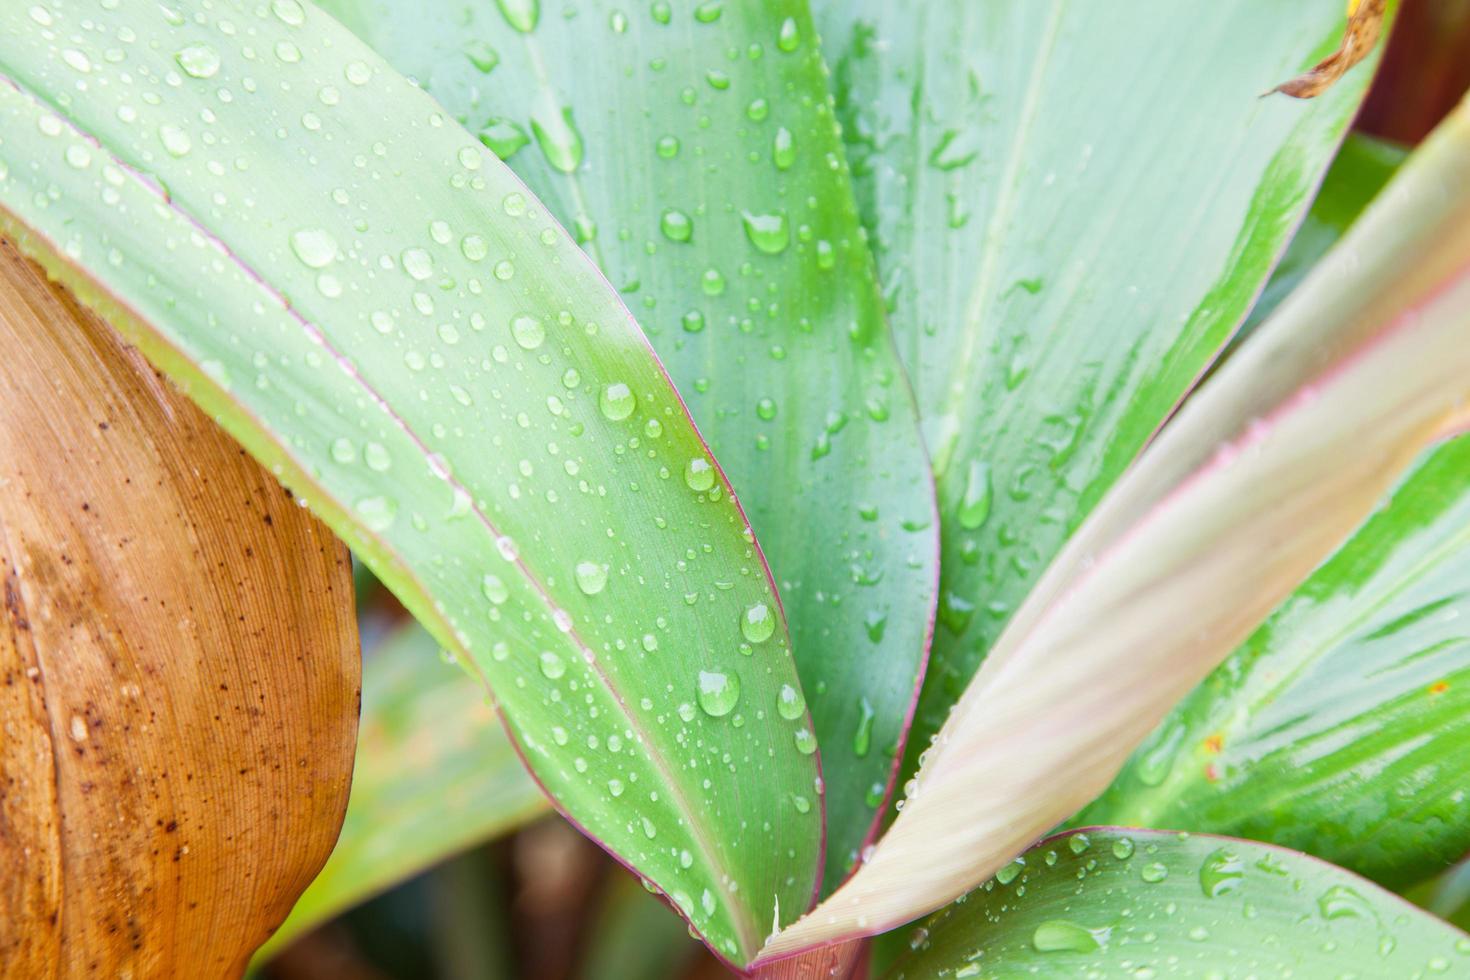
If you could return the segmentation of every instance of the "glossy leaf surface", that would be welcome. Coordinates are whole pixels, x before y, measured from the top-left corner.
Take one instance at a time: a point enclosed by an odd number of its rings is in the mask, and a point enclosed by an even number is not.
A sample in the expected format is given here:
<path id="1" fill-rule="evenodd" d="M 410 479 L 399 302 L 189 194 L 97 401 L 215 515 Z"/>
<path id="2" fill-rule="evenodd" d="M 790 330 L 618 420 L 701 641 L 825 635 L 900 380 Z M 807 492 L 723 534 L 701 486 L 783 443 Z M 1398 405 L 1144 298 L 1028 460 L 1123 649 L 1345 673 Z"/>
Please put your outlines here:
<path id="1" fill-rule="evenodd" d="M 773 587 L 740 510 L 636 324 L 584 255 L 495 157 L 335 21 L 297 0 L 221 2 L 186 14 L 142 0 L 106 5 L 58 1 L 0 8 L 0 205 L 24 246 L 93 303 L 334 527 L 436 637 L 489 685 L 530 768 L 568 815 L 672 898 L 722 956 L 743 960 L 769 929 L 777 902 L 786 916 L 808 903 L 820 858 L 820 810 L 808 718 L 775 716 L 782 689 L 798 683 Z M 739 624 L 763 616 L 769 636 L 750 645 Z"/>
<path id="2" fill-rule="evenodd" d="M 944 554 L 937 635 L 909 755 L 923 748 L 1043 568 L 1199 376 L 1245 315 L 1307 206 L 1370 77 L 1371 63 L 1360 66 L 1319 99 L 1307 103 L 1258 95 L 1338 47 L 1346 16 L 1341 0 L 1141 3 L 975 3 L 968 0 L 819 0 L 816 15 L 835 73 L 838 105 L 897 340 L 914 381 L 938 481 Z"/>
<path id="3" fill-rule="evenodd" d="M 772 938 L 764 952 L 768 959 L 896 926 L 965 893 L 1039 836 L 1100 794 L 1146 735 L 1354 532 L 1428 445 L 1470 426 L 1470 220 L 1470 104 L 1465 105 L 1424 145 L 1342 242 L 1280 310 L 1185 405 L 1073 537 L 1001 638 L 941 730 L 897 819 L 858 872 L 807 917 Z"/>
<path id="4" fill-rule="evenodd" d="M 1460 975 L 1470 969 L 1470 937 L 1348 872 L 1290 850 L 1222 837 L 1102 828 L 1052 838 L 1038 845 L 966 898 L 926 921 L 913 935 L 915 947 L 885 975 L 891 980 L 946 977 L 997 980 L 1035 976 L 1172 978 L 1369 976 L 1413 978 Z"/>
<path id="5" fill-rule="evenodd" d="M 350 797 L 342 829 L 329 859 L 262 954 L 267 955 L 313 926 L 457 852 L 505 832 L 546 811 L 546 801 L 522 763 L 478 683 L 441 659 L 438 646 L 423 629 L 411 623 L 396 630 L 364 655 L 361 720 Z"/>
<path id="6" fill-rule="evenodd" d="M 1462 437 L 1429 454 L 1360 531 L 1158 727 L 1103 797 L 1077 820 L 1226 833 L 1302 849 L 1391 886 L 1408 885 L 1447 866 L 1470 850 L 1470 757 L 1463 748 L 1470 743 L 1470 438 Z"/>
<path id="7" fill-rule="evenodd" d="M 1312 268 L 1346 231 L 1392 176 L 1405 158 L 1407 151 L 1393 144 L 1352 132 L 1343 143 L 1314 199 L 1311 207 L 1239 333 L 1232 341 L 1237 343 L 1265 319 L 1301 282 Z"/>
<path id="8" fill-rule="evenodd" d="M 834 886 L 858 855 L 892 779 L 895 748 L 905 733 L 930 636 L 938 558 L 932 482 L 913 402 L 888 331 L 827 95 L 826 77 L 805 2 L 640 4 L 585 1 L 563 8 L 545 7 L 532 27 L 493 4 L 335 0 L 327 5 L 494 148 L 579 238 L 635 311 L 732 480 L 771 562 L 793 636 L 803 694 L 815 720 L 828 799 L 828 886 Z M 794 696 L 779 711 L 800 712 Z"/>

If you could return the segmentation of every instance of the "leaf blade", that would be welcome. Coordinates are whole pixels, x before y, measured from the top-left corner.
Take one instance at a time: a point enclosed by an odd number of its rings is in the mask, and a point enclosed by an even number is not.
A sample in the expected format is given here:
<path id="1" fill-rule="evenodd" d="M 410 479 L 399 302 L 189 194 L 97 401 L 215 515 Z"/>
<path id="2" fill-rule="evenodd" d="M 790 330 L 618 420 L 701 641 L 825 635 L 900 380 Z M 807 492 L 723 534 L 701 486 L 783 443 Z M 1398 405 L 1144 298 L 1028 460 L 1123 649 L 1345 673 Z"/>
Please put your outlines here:
<path id="1" fill-rule="evenodd" d="M 901 352 L 913 375 L 937 476 L 943 539 L 939 623 L 905 769 L 907 773 L 1045 567 L 1207 367 L 1243 318 L 1305 209 L 1365 88 L 1370 70 L 1362 66 L 1313 104 L 1257 99 L 1259 91 L 1291 73 L 1313 47 L 1333 48 L 1341 36 L 1344 10 L 1333 0 L 1282 6 L 1268 3 L 1106 7 L 1084 4 L 873 3 L 816 3 L 821 35 L 832 43 L 837 103 Z"/>
<path id="2" fill-rule="evenodd" d="M 665 12 L 588 2 L 571 18 L 544 18 L 524 32 L 489 4 L 467 10 L 446 0 L 415 5 L 338 0 L 327 7 L 507 156 L 507 162 L 579 237 L 630 304 L 645 310 L 648 333 L 741 496 L 777 578 L 822 759 L 828 827 L 827 889 L 840 882 L 873 832 L 894 774 L 893 747 L 903 743 L 929 642 L 938 562 L 932 481 L 906 379 L 891 341 L 827 102 L 824 72 L 806 3 L 676 5 Z M 574 120 L 578 153 L 574 164 L 547 135 L 566 120 Z"/>
<path id="3" fill-rule="evenodd" d="M 1079 818 L 1079 822 L 1191 828 L 1281 844 L 1316 855 L 1390 887 L 1403 887 L 1441 869 L 1470 850 L 1470 825 L 1454 798 L 1464 760 L 1452 747 L 1464 737 L 1465 689 L 1470 682 L 1470 642 L 1456 626 L 1470 590 L 1470 441 L 1463 436 L 1428 454 L 1370 520 L 1154 732 L 1106 793 Z M 1416 782 L 1413 774 L 1433 771 L 1440 777 L 1428 784 Z"/>
<path id="4" fill-rule="evenodd" d="M 1192 398 L 1074 537 L 990 656 L 946 723 L 905 808 L 862 869 L 814 912 L 767 943 L 765 957 L 787 956 L 821 943 L 884 931 L 967 891 L 1028 843 L 1101 793 L 1139 741 L 1352 531 L 1424 447 L 1464 427 L 1470 395 L 1470 350 L 1462 342 L 1470 311 L 1470 200 L 1459 177 L 1470 167 L 1470 103 L 1444 124 L 1303 288 Z M 958 843 L 961 858 L 941 861 L 925 845 L 941 834 Z"/>
<path id="5" fill-rule="evenodd" d="M 201 22 L 176 22 L 145 4 L 86 14 L 97 33 L 81 33 L 76 7 L 52 3 L 42 23 L 22 8 L 0 12 L 0 110 L 8 120 L 0 204 L 29 247 L 84 294 L 320 513 L 442 642 L 488 679 L 529 762 L 561 808 L 672 896 L 723 957 L 741 961 L 766 930 L 773 899 L 793 911 L 810 895 L 821 838 L 813 816 L 749 826 L 733 801 L 774 816 L 814 790 L 815 762 L 794 747 L 791 732 L 697 709 L 701 686 L 736 690 L 746 706 L 774 703 L 783 677 L 796 681 L 784 627 L 748 666 L 735 650 L 739 617 L 754 605 L 778 610 L 772 586 L 739 509 L 636 325 L 573 245 L 502 167 L 334 21 L 294 0 L 221 5 Z M 626 384 L 642 408 L 629 420 L 609 418 L 597 408 L 598 387 Z M 585 777 L 574 763 L 586 750 L 610 753 L 617 776 Z M 492 250 L 516 266 L 511 280 L 494 279 L 480 265 Z M 581 562 L 605 566 L 599 588 L 576 581 Z M 740 769 L 762 765 L 760 785 L 736 782 Z M 122 64 L 109 61 L 101 37 L 119 38 Z M 609 596 L 618 596 L 625 619 L 605 620 Z M 658 440 L 636 428 L 651 418 L 661 422 Z M 570 367 L 588 377 L 574 389 L 563 383 Z M 179 80 L 154 93 L 147 78 Z M 88 98 L 67 94 L 81 75 Z"/>
<path id="6" fill-rule="evenodd" d="M 1245 840 L 1105 827 L 1055 837 L 1041 843 L 1006 875 L 929 920 L 914 952 L 902 956 L 887 975 L 892 980 L 945 976 L 1022 977 L 1044 972 L 1117 974 L 1138 970 L 1192 976 L 1223 970 L 1232 975 L 1377 971 L 1386 976 L 1443 973 L 1470 959 L 1470 940 L 1457 930 L 1347 872 L 1295 852 Z"/>

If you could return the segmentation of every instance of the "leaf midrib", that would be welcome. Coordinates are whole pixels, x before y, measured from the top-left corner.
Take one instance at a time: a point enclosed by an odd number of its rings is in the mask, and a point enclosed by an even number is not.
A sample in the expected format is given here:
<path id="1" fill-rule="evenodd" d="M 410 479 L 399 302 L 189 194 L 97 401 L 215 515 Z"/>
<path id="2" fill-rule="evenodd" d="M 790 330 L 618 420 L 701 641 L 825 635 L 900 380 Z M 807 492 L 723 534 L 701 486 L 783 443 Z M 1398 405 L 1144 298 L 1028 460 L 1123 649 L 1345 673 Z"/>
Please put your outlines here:
<path id="1" fill-rule="evenodd" d="M 419 450 L 426 465 L 431 463 L 431 453 L 421 437 L 315 324 L 304 315 L 271 281 L 234 251 L 203 222 L 168 193 L 144 179 L 140 171 L 95 134 L 83 127 L 66 109 L 19 80 L 15 75 L 3 70 L 0 80 L 37 105 L 51 111 L 76 133 L 92 143 L 130 178 L 217 248 L 222 256 L 269 294 L 304 331 L 342 366 L 343 370 Z M 734 878 L 723 860 L 714 860 L 719 854 L 692 805 L 654 737 L 628 708 L 622 696 L 574 626 L 565 635 L 573 643 L 614 700 L 631 730 L 640 735 L 638 742 L 646 747 L 649 760 L 664 778 L 694 842 L 709 867 L 718 874 L 717 881 Z M 724 886 L 714 889 L 736 929 L 747 956 L 759 947 L 757 927 L 747 914 L 730 904 Z M 470 511 L 494 540 L 503 537 L 467 488 L 450 474 L 445 477 L 446 484 L 464 494 L 470 501 Z M 559 611 L 545 587 L 518 556 L 513 562 L 546 606 L 548 613 Z M 448 645 L 457 650 L 482 679 L 493 698 L 494 690 L 477 666 L 469 649 L 459 642 L 455 630 L 446 630 L 453 642 Z M 294 455 L 262 421 L 258 427 L 288 455 Z M 103 283 L 56 251 L 58 258 L 73 266 L 82 275 L 111 292 Z M 150 318 L 138 313 L 139 326 L 146 326 L 162 340 L 167 336 L 151 324 Z M 249 411 L 227 391 L 222 393 L 241 411 Z M 610 841 L 596 837 L 597 842 L 617 853 Z M 564 808 L 554 793 L 547 791 L 560 810 Z M 385 546 L 384 550 L 397 556 L 399 549 Z M 181 350 L 180 354 L 192 363 L 195 358 Z M 419 586 L 426 596 L 432 595 L 429 589 Z M 386 541 L 378 535 L 372 534 L 373 539 Z"/>

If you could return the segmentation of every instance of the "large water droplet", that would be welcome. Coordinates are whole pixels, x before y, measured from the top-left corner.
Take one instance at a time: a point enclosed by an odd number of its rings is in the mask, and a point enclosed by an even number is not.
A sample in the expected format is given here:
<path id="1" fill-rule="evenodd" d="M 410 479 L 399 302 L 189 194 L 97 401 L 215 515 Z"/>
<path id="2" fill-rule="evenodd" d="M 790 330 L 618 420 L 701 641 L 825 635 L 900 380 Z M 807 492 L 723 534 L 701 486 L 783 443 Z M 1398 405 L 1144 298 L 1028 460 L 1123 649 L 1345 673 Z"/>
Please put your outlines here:
<path id="1" fill-rule="evenodd" d="M 427 280 L 433 273 L 433 262 L 429 253 L 423 248 L 414 247 L 403 250 L 400 256 L 401 265 L 411 278 L 417 281 Z"/>
<path id="2" fill-rule="evenodd" d="M 875 713 L 874 708 L 866 697 L 860 697 L 859 702 L 859 719 L 853 740 L 853 751 L 860 758 L 866 758 L 871 748 L 871 739 Z"/>
<path id="3" fill-rule="evenodd" d="M 525 313 L 516 315 L 512 320 L 510 326 L 513 338 L 520 347 L 527 350 L 533 350 L 541 346 L 545 338 L 545 329 L 540 319 L 532 314 Z"/>
<path id="4" fill-rule="evenodd" d="M 684 475 L 686 485 L 695 492 L 706 492 L 714 486 L 715 480 L 714 469 L 708 461 L 701 457 L 694 457 L 686 464 Z"/>
<path id="5" fill-rule="evenodd" d="M 971 461 L 967 469 L 966 481 L 957 516 L 961 527 L 970 530 L 976 530 L 985 524 L 991 511 L 992 488 L 989 464 L 983 461 Z"/>
<path id="6" fill-rule="evenodd" d="M 697 680 L 697 701 L 704 712 L 713 717 L 721 717 L 733 710 L 739 698 L 740 686 L 738 675 L 731 673 L 708 671 L 700 671 Z"/>
<path id="7" fill-rule="evenodd" d="M 528 33 L 535 29 L 539 19 L 540 7 L 539 0 L 497 0 L 499 8 L 507 22 L 514 28 L 523 33 Z"/>
<path id="8" fill-rule="evenodd" d="M 605 566 L 592 561 L 581 561 L 575 566 L 574 573 L 576 582 L 579 588 L 584 594 L 591 596 L 602 592 L 606 585 L 608 578 L 608 572 Z"/>
<path id="9" fill-rule="evenodd" d="M 777 701 L 777 710 L 779 715 L 786 720 L 794 720 L 803 716 L 806 709 L 804 698 L 800 690 L 789 684 L 783 684 L 778 694 Z"/>
<path id="10" fill-rule="evenodd" d="M 176 61 L 184 72 L 194 78 L 206 79 L 215 76 L 221 65 L 221 60 L 217 51 L 207 44 L 195 43 L 180 49 L 175 56 Z"/>
<path id="11" fill-rule="evenodd" d="M 1371 906 L 1361 894 L 1349 887 L 1340 885 L 1330 887 L 1318 899 L 1318 908 L 1323 918 L 1330 920 L 1348 918 L 1376 919 Z"/>
<path id="12" fill-rule="evenodd" d="M 686 213 L 677 209 L 670 208 L 663 211 L 660 220 L 660 228 L 665 237 L 672 241 L 679 242 L 688 242 L 692 236 L 692 221 Z"/>
<path id="13" fill-rule="evenodd" d="M 1201 889 L 1206 896 L 1212 898 L 1220 897 L 1235 891 L 1241 886 L 1244 875 L 1243 862 L 1237 853 L 1222 847 L 1210 853 L 1202 863 L 1199 874 Z"/>
<path id="14" fill-rule="evenodd" d="M 582 162 L 584 149 L 581 135 L 574 122 L 571 109 L 544 105 L 541 109 L 533 114 L 531 122 L 532 130 L 538 145 L 550 164 L 562 173 L 572 174 Z"/>
<path id="15" fill-rule="evenodd" d="M 1033 931 L 1032 944 L 1038 952 L 1064 952 L 1087 953 L 1101 950 L 1106 947 L 1111 932 L 1111 928 L 1089 929 L 1069 920 L 1055 919 L 1041 922 Z"/>
<path id="16" fill-rule="evenodd" d="M 513 121 L 499 117 L 492 117 L 478 132 L 479 141 L 503 160 L 507 160 L 531 140 L 522 127 Z"/>
<path id="17" fill-rule="evenodd" d="M 599 396 L 599 408 L 603 416 L 612 421 L 620 421 L 629 417 L 636 408 L 637 398 L 628 385 L 619 382 L 604 386 Z"/>
<path id="18" fill-rule="evenodd" d="M 740 622 L 741 632 L 747 640 L 753 643 L 760 643 L 769 639 L 774 633 L 776 626 L 776 619 L 768 605 L 758 602 L 747 607 L 742 614 Z"/>
<path id="19" fill-rule="evenodd" d="M 481 586 L 482 592 L 489 601 L 496 605 L 502 604 L 509 598 L 509 590 L 501 578 L 494 574 L 486 573 L 482 579 Z"/>
<path id="20" fill-rule="evenodd" d="M 773 161 L 776 167 L 781 170 L 789 169 L 795 161 L 795 153 L 794 138 L 790 130 L 783 126 L 776 131 L 773 140 Z"/>
<path id="21" fill-rule="evenodd" d="M 788 16 L 780 26 L 777 41 L 777 48 L 785 53 L 793 51 L 800 45 L 800 34 L 798 26 L 794 18 Z"/>
<path id="22" fill-rule="evenodd" d="M 329 232 L 318 228 L 306 228 L 292 233 L 290 240 L 292 251 L 301 262 L 310 268 L 317 269 L 323 268 L 332 262 L 336 254 L 337 244 Z"/>
<path id="23" fill-rule="evenodd" d="M 772 255 L 781 254 L 789 245 L 789 230 L 786 216 L 782 213 L 760 214 L 744 211 L 742 217 L 747 238 L 762 253 Z"/>
<path id="24" fill-rule="evenodd" d="M 539 659 L 540 672 L 549 679 L 555 680 L 563 676 L 566 670 L 566 665 L 562 658 L 554 652 L 547 651 L 541 653 Z"/>

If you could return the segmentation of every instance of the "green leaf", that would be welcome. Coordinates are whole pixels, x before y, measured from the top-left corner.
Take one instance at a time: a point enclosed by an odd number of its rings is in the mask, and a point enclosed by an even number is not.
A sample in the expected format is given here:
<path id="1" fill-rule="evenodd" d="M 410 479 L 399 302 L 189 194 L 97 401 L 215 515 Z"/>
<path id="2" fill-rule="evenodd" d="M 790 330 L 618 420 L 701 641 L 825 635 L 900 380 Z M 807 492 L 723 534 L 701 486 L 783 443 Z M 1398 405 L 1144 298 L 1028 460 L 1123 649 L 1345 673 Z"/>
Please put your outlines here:
<path id="1" fill-rule="evenodd" d="M 672 899 L 722 957 L 745 960 L 769 929 L 777 902 L 788 917 L 808 903 L 820 862 L 820 811 L 808 720 L 775 715 L 782 688 L 798 683 L 773 586 L 739 508 L 634 321 L 591 264 L 500 161 L 336 22 L 296 0 L 218 2 L 189 16 L 152 3 L 58 1 L 0 7 L 0 199 L 4 228 L 116 325 L 336 529 L 436 638 L 488 684 L 529 767 L 564 812 Z M 764 643 L 745 643 L 739 624 L 756 610 L 772 625 Z"/>
<path id="2" fill-rule="evenodd" d="M 1052 838 L 1036 846 L 979 889 L 933 917 L 913 933 L 914 950 L 897 961 L 886 977 L 896 980 L 947 977 L 998 980 L 1042 975 L 1152 978 L 1278 976 L 1322 977 L 1357 976 L 1402 977 L 1457 976 L 1470 969 L 1470 937 L 1352 874 L 1299 853 L 1246 840 L 1117 828 L 1098 828 Z"/>
<path id="3" fill-rule="evenodd" d="M 1304 850 L 1393 887 L 1404 886 L 1442 869 L 1470 850 L 1470 802 L 1465 793 L 1470 761 L 1463 748 L 1470 734 L 1470 437 L 1462 437 L 1430 453 L 1354 537 L 1303 585 L 1246 643 L 1169 716 L 1137 751 L 1108 792 L 1078 818 L 1078 823 L 1113 823 L 1217 832 L 1263 840 Z"/>
<path id="4" fill-rule="evenodd" d="M 1258 94 L 1337 48 L 1345 24 L 1342 0 L 1128 3 L 825 0 L 814 5 L 834 64 L 838 108 L 901 352 L 913 376 L 937 477 L 944 540 L 938 629 L 910 748 L 922 750 L 1039 574 L 1195 381 L 1240 322 L 1294 230 L 1362 97 L 1372 66 L 1359 66 L 1327 94 L 1309 103 Z"/>
<path id="5" fill-rule="evenodd" d="M 1402 164 L 1408 152 L 1399 146 L 1357 133 L 1350 133 L 1333 161 L 1309 210 L 1243 326 L 1231 343 L 1237 343 L 1266 319 L 1346 231 Z"/>
<path id="6" fill-rule="evenodd" d="M 491 3 L 335 0 L 327 7 L 491 144 L 582 241 L 640 318 L 744 503 L 780 586 L 805 695 L 816 725 L 827 795 L 829 889 L 839 881 L 872 831 L 911 712 L 931 628 L 938 555 L 930 470 L 920 441 L 913 401 L 888 332 L 827 96 L 825 74 L 805 2 L 666 4 L 581 3 L 566 17 L 547 8 L 531 32 L 520 31 Z"/>
<path id="7" fill-rule="evenodd" d="M 896 820 L 858 871 L 815 910 L 768 941 L 761 957 L 768 962 L 828 943 L 891 929 L 967 892 L 1039 836 L 1103 793 L 1135 747 L 1355 530 L 1429 445 L 1470 426 L 1470 194 L 1470 107 L 1468 101 L 1425 143 L 1339 245 L 1279 310 L 1180 410 L 1073 536 L 1008 626 L 941 730 Z"/>
<path id="8" fill-rule="evenodd" d="M 523 766 L 480 685 L 440 659 L 438 646 L 422 628 L 411 624 L 398 629 L 364 656 L 361 723 L 349 805 L 340 836 L 329 860 L 260 955 L 264 957 L 325 920 L 457 852 L 505 832 L 546 811 L 545 799 Z"/>

